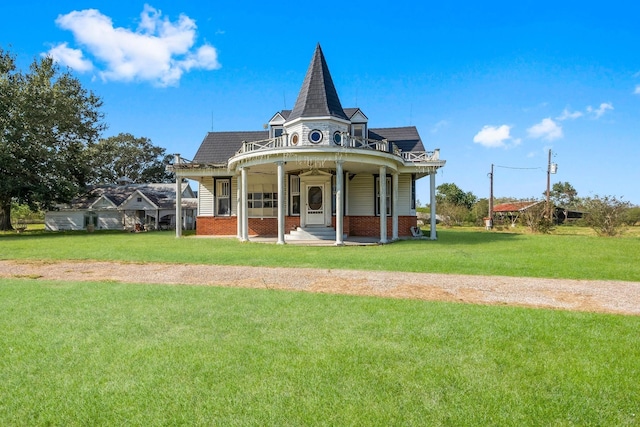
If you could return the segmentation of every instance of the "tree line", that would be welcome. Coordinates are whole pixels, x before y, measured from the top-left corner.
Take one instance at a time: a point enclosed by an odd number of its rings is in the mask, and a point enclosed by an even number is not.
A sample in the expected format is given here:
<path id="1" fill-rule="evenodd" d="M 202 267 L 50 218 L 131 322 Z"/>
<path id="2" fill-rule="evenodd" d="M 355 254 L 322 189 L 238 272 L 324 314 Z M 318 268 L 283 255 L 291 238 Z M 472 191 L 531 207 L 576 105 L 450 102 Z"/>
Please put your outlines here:
<path id="1" fill-rule="evenodd" d="M 164 149 L 153 145 L 150 139 L 125 133 L 106 138 L 100 137 L 107 128 L 101 108 L 104 103 L 96 94 L 85 89 L 69 71 L 60 69 L 50 57 L 35 59 L 26 72 L 18 69 L 15 56 L 0 47 L 0 230 L 11 230 L 11 205 L 25 205 L 36 211 L 52 209 L 57 203 L 66 203 L 91 185 L 115 183 L 124 176 L 133 182 L 170 182 L 174 178 L 165 171 L 165 166 L 172 158 Z"/>
<path id="2" fill-rule="evenodd" d="M 549 232 L 559 223 L 557 213 L 562 211 L 566 219 L 570 210 L 580 212 L 582 218 L 576 223 L 592 227 L 598 235 L 613 236 L 619 234 L 623 227 L 640 224 L 640 206 L 634 206 L 618 197 L 609 195 L 588 197 L 579 197 L 576 189 L 568 182 L 558 182 L 553 184 L 549 194 L 549 207 L 546 203 L 546 190 L 540 198 L 530 198 L 526 201 L 540 202 L 523 212 L 519 218 L 519 222 L 534 232 Z M 455 226 L 468 225 L 483 226 L 489 214 L 489 200 L 485 198 L 477 198 L 473 193 L 464 191 L 455 184 L 451 183 L 443 183 L 436 188 L 437 214 L 445 226 Z M 515 198 L 494 198 L 494 205 L 517 201 L 521 201 Z M 494 215 L 493 220 L 499 223 L 500 219 Z"/>

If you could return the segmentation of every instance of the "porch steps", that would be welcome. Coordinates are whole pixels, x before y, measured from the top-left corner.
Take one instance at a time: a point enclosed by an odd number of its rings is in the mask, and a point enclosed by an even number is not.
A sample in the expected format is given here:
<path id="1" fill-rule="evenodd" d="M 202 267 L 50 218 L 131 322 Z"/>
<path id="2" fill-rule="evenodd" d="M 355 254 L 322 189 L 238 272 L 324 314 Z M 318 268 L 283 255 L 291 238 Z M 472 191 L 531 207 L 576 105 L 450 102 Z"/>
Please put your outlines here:
<path id="1" fill-rule="evenodd" d="M 288 240 L 336 240 L 336 232 L 335 228 L 331 227 L 297 227 L 297 229 L 293 230 L 286 236 Z"/>

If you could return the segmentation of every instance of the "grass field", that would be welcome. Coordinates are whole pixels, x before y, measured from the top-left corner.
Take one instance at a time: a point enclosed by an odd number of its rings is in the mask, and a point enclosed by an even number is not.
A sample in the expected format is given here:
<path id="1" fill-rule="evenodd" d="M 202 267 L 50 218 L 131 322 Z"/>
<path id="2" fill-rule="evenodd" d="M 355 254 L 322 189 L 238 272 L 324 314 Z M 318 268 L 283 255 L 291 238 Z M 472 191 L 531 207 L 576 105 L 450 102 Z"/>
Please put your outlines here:
<path id="1" fill-rule="evenodd" d="M 237 426 L 258 425 L 475 426 L 479 425 L 556 426 L 594 425 L 639 426 L 640 420 L 640 316 L 626 316 L 251 289 L 111 283 L 107 282 L 82 283 L 17 278 L 0 280 L 0 426 L 203 425 Z M 640 240 L 636 237 L 605 239 L 582 233 L 547 236 L 462 230 L 441 230 L 438 241 L 409 241 L 374 247 L 318 247 L 282 246 L 215 239 L 175 239 L 172 233 L 29 233 L 0 235 L 0 259 L 77 260 L 89 259 L 125 261 L 292 266 L 599 279 L 640 280 Z"/>
<path id="2" fill-rule="evenodd" d="M 0 292 L 0 425 L 51 425 L 219 425 L 223 426 L 268 425 L 365 425 L 370 426 L 449 425 L 453 426 L 502 425 L 637 425 L 640 420 L 640 318 L 506 307 L 494 307 L 248 289 L 96 283 L 68 283 L 13 279 L 3 281 Z"/>
<path id="3" fill-rule="evenodd" d="M 640 281 L 640 237 L 603 238 L 585 234 L 578 227 L 570 227 L 575 234 L 549 235 L 536 235 L 520 233 L 498 233 L 464 229 L 439 230 L 438 241 L 418 240 L 401 241 L 390 245 L 362 247 L 303 247 L 295 245 L 275 245 L 256 243 L 241 243 L 234 239 L 202 239 L 190 238 L 176 239 L 172 232 L 134 233 L 110 232 L 82 233 L 48 233 L 38 232 L 0 236 L 0 259 L 88 259 L 136 262 L 160 262 L 266 266 L 314 267 L 332 269 L 351 269 L 538 277 Z"/>

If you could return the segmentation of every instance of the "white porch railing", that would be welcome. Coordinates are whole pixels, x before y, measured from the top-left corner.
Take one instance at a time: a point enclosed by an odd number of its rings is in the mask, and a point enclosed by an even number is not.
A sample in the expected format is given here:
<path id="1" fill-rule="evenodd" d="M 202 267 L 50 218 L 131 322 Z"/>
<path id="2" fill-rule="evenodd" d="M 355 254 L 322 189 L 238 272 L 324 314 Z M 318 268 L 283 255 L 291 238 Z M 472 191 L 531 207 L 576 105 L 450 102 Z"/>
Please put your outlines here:
<path id="1" fill-rule="evenodd" d="M 415 152 L 417 151 L 406 152 L 402 151 L 396 144 L 387 140 L 377 140 L 365 138 L 358 138 L 347 135 L 343 135 L 341 142 L 336 146 L 353 149 L 371 150 L 381 152 L 390 153 L 402 158 L 405 162 L 419 163 L 435 161 L 439 160 L 439 150 Z M 237 151 L 236 155 L 248 153 L 264 151 L 281 148 L 290 147 L 296 147 L 284 136 L 255 141 L 243 141 L 241 148 Z"/>
<path id="2" fill-rule="evenodd" d="M 439 149 L 433 151 L 415 152 L 401 152 L 401 155 L 405 161 L 414 162 L 422 162 L 435 161 L 439 160 Z"/>
<path id="3" fill-rule="evenodd" d="M 241 154 L 250 152 L 268 150 L 278 148 L 285 147 L 285 139 L 282 137 L 272 138 L 263 140 L 248 142 L 243 140 L 243 144 L 241 148 L 238 152 L 238 154 Z"/>

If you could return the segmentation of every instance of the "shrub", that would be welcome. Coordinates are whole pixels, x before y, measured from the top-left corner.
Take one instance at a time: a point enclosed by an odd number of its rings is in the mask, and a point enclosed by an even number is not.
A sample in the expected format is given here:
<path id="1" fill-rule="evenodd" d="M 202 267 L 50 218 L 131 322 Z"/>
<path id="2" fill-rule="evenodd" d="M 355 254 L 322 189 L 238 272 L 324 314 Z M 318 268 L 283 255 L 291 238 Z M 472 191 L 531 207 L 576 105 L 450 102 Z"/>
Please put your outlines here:
<path id="1" fill-rule="evenodd" d="M 547 205 L 544 203 L 537 203 L 522 211 L 521 220 L 529 229 L 533 233 L 540 233 L 547 234 L 554 230 L 553 220 L 547 216 Z"/>
<path id="2" fill-rule="evenodd" d="M 586 199 L 584 205 L 587 212 L 584 219 L 586 224 L 594 230 L 599 236 L 616 236 L 622 232 L 625 225 L 626 214 L 630 207 L 630 203 L 619 199 L 614 196 L 605 196 L 601 197 L 597 195 L 592 198 Z"/>

